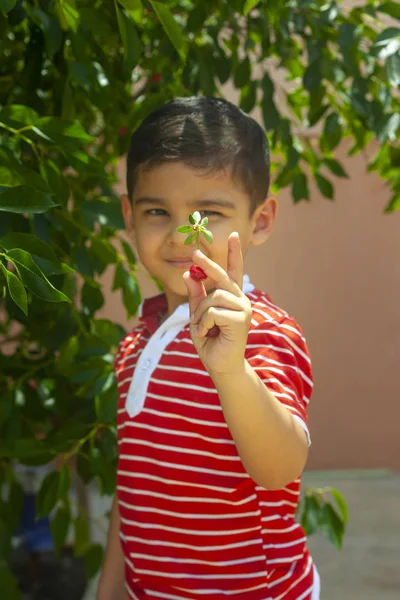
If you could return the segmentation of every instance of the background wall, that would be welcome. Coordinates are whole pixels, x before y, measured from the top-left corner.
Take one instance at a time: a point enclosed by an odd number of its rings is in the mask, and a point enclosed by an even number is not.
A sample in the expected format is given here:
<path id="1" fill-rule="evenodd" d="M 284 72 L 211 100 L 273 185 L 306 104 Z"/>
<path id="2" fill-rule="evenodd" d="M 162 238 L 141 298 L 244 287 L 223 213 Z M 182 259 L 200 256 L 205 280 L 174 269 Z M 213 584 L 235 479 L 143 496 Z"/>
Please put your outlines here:
<path id="1" fill-rule="evenodd" d="M 343 147 L 337 156 L 351 177 L 347 180 L 335 179 L 336 199 L 332 202 L 321 198 L 319 192 L 313 188 L 309 201 L 294 205 L 288 191 L 279 192 L 280 209 L 275 234 L 265 246 L 250 251 L 247 258 L 247 271 L 256 285 L 270 294 L 274 300 L 294 316 L 304 330 L 313 360 L 315 389 L 309 411 L 312 443 L 308 468 L 364 468 L 387 467 L 400 469 L 400 265 L 400 212 L 390 215 L 382 213 L 390 194 L 380 180 L 366 171 L 366 158 L 362 156 L 347 158 Z M 128 326 L 119 294 L 110 293 L 102 315 Z M 140 273 L 139 278 L 145 296 L 154 294 L 156 290 L 146 275 Z M 124 168 L 122 163 L 120 191 L 125 191 Z M 110 285 L 112 274 L 108 273 L 106 285 Z"/>

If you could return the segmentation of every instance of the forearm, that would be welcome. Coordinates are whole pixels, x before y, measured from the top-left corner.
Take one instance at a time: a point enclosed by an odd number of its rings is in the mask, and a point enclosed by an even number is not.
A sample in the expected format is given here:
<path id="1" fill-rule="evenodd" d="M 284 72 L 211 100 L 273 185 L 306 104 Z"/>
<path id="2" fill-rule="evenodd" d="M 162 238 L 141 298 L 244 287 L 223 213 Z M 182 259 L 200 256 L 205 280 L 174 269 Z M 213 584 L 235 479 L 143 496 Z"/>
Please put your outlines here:
<path id="1" fill-rule="evenodd" d="M 256 483 L 268 489 L 280 489 L 298 477 L 304 469 L 308 454 L 308 441 L 304 430 L 288 409 L 279 402 L 263 383 L 247 361 L 244 361 L 243 368 L 230 375 L 210 374 L 217 389 L 226 421 L 245 469 Z"/>
<path id="2" fill-rule="evenodd" d="M 120 520 L 118 506 L 116 498 L 114 498 L 111 514 L 105 557 L 97 593 L 96 600 L 127 600 L 127 595 L 125 587 L 125 577 L 124 558 L 119 536 L 120 524 Z"/>

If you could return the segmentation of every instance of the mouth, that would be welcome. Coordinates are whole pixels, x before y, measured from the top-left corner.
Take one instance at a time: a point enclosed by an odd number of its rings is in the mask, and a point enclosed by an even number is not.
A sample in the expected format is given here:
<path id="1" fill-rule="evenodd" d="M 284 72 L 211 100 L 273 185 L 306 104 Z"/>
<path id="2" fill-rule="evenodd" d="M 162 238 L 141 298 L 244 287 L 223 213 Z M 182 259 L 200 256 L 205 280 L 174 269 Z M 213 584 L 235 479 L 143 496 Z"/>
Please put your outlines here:
<path id="1" fill-rule="evenodd" d="M 180 259 L 175 259 L 167 260 L 166 262 L 173 267 L 180 270 L 185 270 L 183 271 L 189 270 L 192 265 L 193 265 L 193 261 L 191 259 L 187 258 L 178 258 Z"/>

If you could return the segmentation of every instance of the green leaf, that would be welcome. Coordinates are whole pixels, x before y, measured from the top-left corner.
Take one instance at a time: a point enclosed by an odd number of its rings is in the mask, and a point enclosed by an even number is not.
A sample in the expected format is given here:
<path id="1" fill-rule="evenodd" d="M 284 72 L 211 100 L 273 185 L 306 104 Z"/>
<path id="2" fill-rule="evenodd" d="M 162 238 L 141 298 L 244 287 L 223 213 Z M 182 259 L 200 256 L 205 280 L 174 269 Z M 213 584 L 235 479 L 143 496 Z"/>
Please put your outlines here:
<path id="1" fill-rule="evenodd" d="M 84 146 L 96 140 L 83 129 L 82 125 L 74 121 L 55 117 L 42 117 L 36 121 L 35 126 L 33 130 L 39 134 L 44 134 L 46 139 L 52 141 L 58 145 L 62 146 L 65 145 L 77 148 Z"/>
<path id="2" fill-rule="evenodd" d="M 82 307 L 85 314 L 92 315 L 103 307 L 104 303 L 104 297 L 101 288 L 98 284 L 94 285 L 90 285 L 89 283 L 85 282 L 84 286 L 83 284 L 81 295 Z"/>
<path id="3" fill-rule="evenodd" d="M 384 13 L 396 19 L 400 19 L 400 5 L 398 2 L 394 2 L 390 1 L 391 2 L 386 2 L 377 7 L 377 11 Z"/>
<path id="4" fill-rule="evenodd" d="M 189 245 L 194 244 L 192 243 L 196 240 L 197 234 L 198 233 L 195 233 L 188 236 L 185 241 L 185 245 Z"/>
<path id="5" fill-rule="evenodd" d="M 263 91 L 263 97 L 261 105 L 264 124 L 266 130 L 276 129 L 280 121 L 280 117 L 275 105 L 273 97 L 274 95 L 274 85 L 269 75 L 266 73 L 263 78 L 261 86 Z"/>
<path id="6" fill-rule="evenodd" d="M 98 198 L 87 201 L 82 205 L 82 211 L 84 215 L 87 226 L 93 228 L 94 223 L 98 223 L 103 226 L 111 227 L 118 230 L 122 230 L 125 227 L 121 209 L 121 204 L 117 200 L 104 197 L 105 198 Z"/>
<path id="7" fill-rule="evenodd" d="M 381 32 L 377 37 L 374 45 L 378 58 L 384 59 L 398 51 L 400 48 L 400 28 L 390 27 Z"/>
<path id="8" fill-rule="evenodd" d="M 118 392 L 116 383 L 113 374 L 110 378 L 111 385 L 106 383 L 106 389 L 104 390 L 96 397 L 95 402 L 96 413 L 98 420 L 102 423 L 110 423 L 115 421 L 117 412 L 118 398 Z"/>
<path id="9" fill-rule="evenodd" d="M 2 595 L 4 599 L 11 600 L 20 600 L 20 595 L 19 588 L 17 582 L 12 573 L 8 567 L 4 562 L 0 562 L 0 578 Z"/>
<path id="10" fill-rule="evenodd" d="M 321 528 L 326 534 L 329 540 L 339 549 L 342 547 L 343 538 L 344 534 L 344 523 L 336 512 L 330 504 L 324 504 L 322 510 L 320 521 Z"/>
<path id="11" fill-rule="evenodd" d="M 212 244 L 213 240 L 213 234 L 211 232 L 207 230 L 203 230 L 202 232 L 208 243 Z"/>
<path id="12" fill-rule="evenodd" d="M 320 61 L 316 60 L 309 65 L 306 70 L 303 77 L 303 84 L 305 88 L 310 92 L 316 91 L 320 88 L 322 80 L 321 65 Z"/>
<path id="13" fill-rule="evenodd" d="M 400 209 L 400 193 L 396 193 L 391 199 L 385 209 L 385 212 L 388 213 L 394 212 Z"/>
<path id="14" fill-rule="evenodd" d="M 200 225 L 202 227 L 207 227 L 209 219 L 207 218 L 209 217 L 205 217 L 201 220 Z"/>
<path id="15" fill-rule="evenodd" d="M 332 113 L 326 118 L 323 133 L 321 139 L 321 149 L 326 152 L 331 151 L 336 148 L 339 143 L 342 139 L 343 131 L 340 121 L 340 116 L 336 113 Z"/>
<path id="16" fill-rule="evenodd" d="M 257 98 L 257 89 L 258 85 L 257 81 L 249 81 L 246 85 L 241 88 L 240 93 L 240 98 L 239 105 L 242 110 L 247 113 L 251 112 L 255 106 Z"/>
<path id="17" fill-rule="evenodd" d="M 292 183 L 292 191 L 293 197 L 295 202 L 298 202 L 303 199 L 308 200 L 309 198 L 309 191 L 308 186 L 307 179 L 304 173 L 298 173 Z"/>
<path id="18" fill-rule="evenodd" d="M 245 57 L 238 65 L 235 70 L 234 75 L 234 84 L 238 89 L 248 84 L 251 78 L 251 67 L 249 58 Z"/>
<path id="19" fill-rule="evenodd" d="M 74 520 L 74 555 L 77 557 L 82 557 L 86 552 L 88 548 L 90 543 L 89 536 L 89 528 L 87 520 L 81 515 L 77 515 L 79 516 Z"/>
<path id="20" fill-rule="evenodd" d="M 15 104 L 7 106 L 0 111 L 0 121 L 16 129 L 22 128 L 23 126 L 30 125 L 34 124 L 38 118 L 38 113 L 30 107 L 23 105 L 17 105 Z"/>
<path id="21" fill-rule="evenodd" d="M 329 199 L 333 199 L 334 193 L 334 191 L 332 183 L 327 179 L 318 173 L 315 173 L 314 177 L 317 184 L 319 190 L 323 196 Z"/>
<path id="22" fill-rule="evenodd" d="M 13 273 L 7 270 L 0 260 L 0 268 L 3 272 L 6 278 L 7 283 L 9 292 L 12 299 L 23 312 L 27 315 L 28 313 L 28 307 L 27 296 L 26 291 L 24 286 L 17 276 Z"/>
<path id="23" fill-rule="evenodd" d="M 58 499 L 59 495 L 60 482 L 61 478 L 60 473 L 56 471 L 50 473 L 44 478 L 36 498 L 36 513 L 38 518 L 42 518 L 48 515 L 54 507 Z"/>
<path id="24" fill-rule="evenodd" d="M 45 180 L 37 173 L 32 170 L 24 168 L 17 163 L 13 165 L 6 165 L 0 166 L 0 181 L 2 187 L 7 187 L 28 186 L 34 190 L 47 194 L 52 194 L 52 191 Z"/>
<path id="25" fill-rule="evenodd" d="M 54 202 L 51 194 L 47 194 L 33 189 L 30 187 L 23 185 L 10 188 L 3 188 L 0 192 L 0 211 L 5 211 L 15 213 L 24 213 L 28 214 L 43 213 L 58 205 L 58 203 Z"/>
<path id="26" fill-rule="evenodd" d="M 68 494 L 70 487 L 71 483 L 70 470 L 66 463 L 64 464 L 61 469 L 60 473 L 59 490 L 59 495 L 60 497 L 64 497 Z"/>
<path id="27" fill-rule="evenodd" d="M 311 535 L 317 531 L 318 531 L 321 512 L 321 505 L 319 500 L 314 495 L 306 494 L 304 501 L 304 506 L 301 520 L 301 524 L 304 530 L 307 535 Z"/>
<path id="28" fill-rule="evenodd" d="M 139 60 L 141 52 L 141 43 L 132 20 L 128 18 L 124 12 L 117 8 L 117 15 L 118 25 L 124 48 L 124 58 L 126 70 L 130 72 L 137 64 Z"/>
<path id="29" fill-rule="evenodd" d="M 190 226 L 182 226 L 178 228 L 177 227 L 177 231 L 184 234 L 189 233 L 192 231 L 192 227 Z"/>
<path id="30" fill-rule="evenodd" d="M 52 58 L 56 52 L 60 50 L 62 43 L 62 30 L 59 22 L 55 16 L 42 10 L 35 6 L 31 11 L 32 20 L 41 28 L 44 34 L 47 54 Z"/>
<path id="31" fill-rule="evenodd" d="M 70 191 L 68 181 L 61 173 L 56 164 L 52 160 L 42 162 L 40 170 L 43 177 L 56 197 L 64 207 L 66 207 L 70 195 Z"/>
<path id="32" fill-rule="evenodd" d="M 201 221 L 201 213 L 197 211 L 196 211 L 192 214 L 195 224 L 199 224 Z"/>
<path id="33" fill-rule="evenodd" d="M 31 254 L 44 259 L 49 263 L 53 264 L 61 273 L 66 272 L 74 272 L 68 265 L 63 265 L 57 258 L 52 248 L 33 234 L 15 232 L 11 232 L 0 239 L 0 243 L 7 251 L 16 248 L 20 248 L 30 253 Z"/>
<path id="34" fill-rule="evenodd" d="M 332 173 L 339 177 L 348 178 L 348 175 L 341 164 L 336 159 L 330 158 L 325 158 L 324 157 L 323 162 Z"/>
<path id="35" fill-rule="evenodd" d="M 78 28 L 79 22 L 79 13 L 76 8 L 75 0 L 56 0 L 54 9 L 60 21 L 62 29 L 66 30 L 71 29 L 75 34 Z"/>
<path id="36" fill-rule="evenodd" d="M 6 253 L 6 259 L 13 263 L 24 285 L 34 294 L 40 298 L 49 302 L 71 302 L 67 296 L 55 288 L 36 264 L 28 252 L 20 249 L 13 249 Z"/>
<path id="37" fill-rule="evenodd" d="M 68 510 L 64 507 L 60 506 L 57 510 L 54 516 L 50 522 L 50 528 L 55 546 L 56 552 L 58 553 L 61 551 L 65 544 L 68 532 L 70 520 L 70 514 Z"/>
<path id="38" fill-rule="evenodd" d="M 189 214 L 189 221 L 192 225 L 196 224 L 196 219 L 195 219 L 193 214 Z"/>
<path id="39" fill-rule="evenodd" d="M 334 488 L 330 488 L 330 491 L 336 502 L 340 511 L 342 518 L 343 522 L 347 522 L 349 517 L 348 510 L 345 500 L 343 496 L 338 490 Z"/>
<path id="40" fill-rule="evenodd" d="M 150 0 L 152 6 L 165 31 L 173 45 L 183 61 L 185 60 L 185 47 L 183 34 L 181 29 L 167 6 L 163 3 Z"/>
<path id="41" fill-rule="evenodd" d="M 113 245 L 107 240 L 99 236 L 92 237 L 91 248 L 94 254 L 106 265 L 116 262 L 118 257 L 117 252 Z"/>
<path id="42" fill-rule="evenodd" d="M 377 136 L 380 143 L 382 144 L 388 140 L 395 141 L 397 138 L 397 131 L 400 126 L 400 113 L 394 113 L 391 115 L 386 115 L 383 121 L 381 122 Z"/>
<path id="43" fill-rule="evenodd" d="M 132 11 L 140 10 L 142 7 L 142 0 L 118 0 L 121 5 L 125 8 L 129 10 L 134 10 Z"/>
<path id="44" fill-rule="evenodd" d="M 400 54 L 396 53 L 388 57 L 386 61 L 386 73 L 389 84 L 394 87 L 398 87 L 400 84 Z"/>
<path id="45" fill-rule="evenodd" d="M 122 264 L 118 262 L 115 273 L 115 276 L 113 286 L 113 290 L 122 289 L 123 301 L 129 318 L 136 314 L 141 302 L 141 295 L 136 278 L 125 270 Z"/>
<path id="46" fill-rule="evenodd" d="M 243 12 L 244 16 L 247 17 L 253 8 L 254 8 L 259 4 L 260 0 L 246 0 L 244 5 Z"/>
<path id="47" fill-rule="evenodd" d="M 89 580 L 93 578 L 98 572 L 102 564 L 104 552 L 102 546 L 99 544 L 92 544 L 88 549 L 84 556 L 84 565 L 86 576 Z"/>

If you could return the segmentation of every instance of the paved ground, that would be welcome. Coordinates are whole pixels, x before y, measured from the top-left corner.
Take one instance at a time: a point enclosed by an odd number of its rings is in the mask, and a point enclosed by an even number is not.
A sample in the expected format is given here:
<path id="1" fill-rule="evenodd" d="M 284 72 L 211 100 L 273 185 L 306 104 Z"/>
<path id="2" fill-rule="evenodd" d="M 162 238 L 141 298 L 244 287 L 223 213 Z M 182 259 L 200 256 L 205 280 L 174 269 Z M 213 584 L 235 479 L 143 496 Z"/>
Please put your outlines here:
<path id="1" fill-rule="evenodd" d="M 321 600 L 400 600 L 400 473 L 396 474 L 384 472 L 307 473 L 303 481 L 308 485 L 323 486 L 327 485 L 338 488 L 343 494 L 348 504 L 350 516 L 343 549 L 340 553 L 335 549 L 320 535 L 311 536 L 309 544 L 322 579 Z M 94 515 L 100 515 L 107 505 L 94 495 L 92 502 Z M 94 537 L 100 541 L 104 541 L 104 526 L 93 528 Z M 96 581 L 87 594 L 84 600 L 95 600 Z"/>

